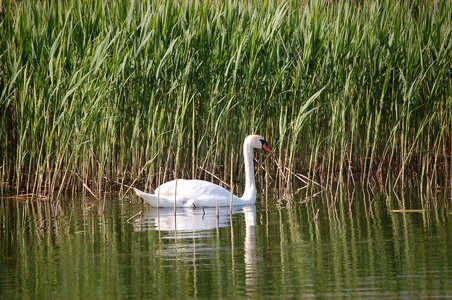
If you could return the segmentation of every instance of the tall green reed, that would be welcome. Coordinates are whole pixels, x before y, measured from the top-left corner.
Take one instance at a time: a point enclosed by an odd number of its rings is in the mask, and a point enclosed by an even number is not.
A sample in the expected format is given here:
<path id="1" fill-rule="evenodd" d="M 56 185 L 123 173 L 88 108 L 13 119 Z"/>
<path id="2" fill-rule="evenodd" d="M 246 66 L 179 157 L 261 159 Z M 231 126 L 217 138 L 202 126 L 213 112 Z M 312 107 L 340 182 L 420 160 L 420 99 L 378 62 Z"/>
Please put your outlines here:
<path id="1" fill-rule="evenodd" d="M 302 6 L 296 1 L 255 3 L 234 1 L 193 3 L 189 1 L 117 1 L 113 3 L 74 0 L 63 3 L 46 3 L 31 1 L 2 3 L 0 30 L 0 76 L 1 102 L 0 141 L 2 191 L 46 195 L 89 188 L 99 193 L 109 188 L 104 178 L 121 179 L 153 188 L 157 179 L 166 180 L 176 177 L 212 178 L 204 170 L 211 171 L 226 179 L 231 172 L 228 168 L 231 157 L 241 162 L 240 144 L 248 133 L 261 133 L 276 147 L 274 158 L 266 165 L 276 186 L 290 188 L 296 179 L 292 174 L 302 174 L 319 184 L 308 183 L 311 191 L 320 186 L 332 189 L 361 181 L 372 186 L 401 187 L 413 180 L 426 187 L 447 186 L 451 181 L 452 122 L 451 75 L 451 30 L 452 8 L 444 1 L 420 4 L 407 2 L 375 1 L 364 4 L 349 2 L 312 1 Z M 239 163 L 234 165 L 236 179 L 244 174 Z"/>

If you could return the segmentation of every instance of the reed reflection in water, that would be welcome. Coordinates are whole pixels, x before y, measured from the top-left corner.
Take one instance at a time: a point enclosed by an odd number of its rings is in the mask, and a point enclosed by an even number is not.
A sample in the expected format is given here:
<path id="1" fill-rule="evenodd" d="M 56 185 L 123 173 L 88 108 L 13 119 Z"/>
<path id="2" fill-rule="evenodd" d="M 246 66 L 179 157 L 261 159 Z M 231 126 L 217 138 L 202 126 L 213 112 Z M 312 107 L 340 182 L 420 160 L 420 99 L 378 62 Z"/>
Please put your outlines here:
<path id="1" fill-rule="evenodd" d="M 314 298 L 318 297 L 389 298 L 446 297 L 452 295 L 452 215 L 448 206 L 427 205 L 417 213 L 403 213 L 390 211 L 397 205 L 396 199 L 375 195 L 370 200 L 359 196 L 332 206 L 327 199 L 278 208 L 274 205 L 265 205 L 258 203 L 257 207 L 238 207 L 230 213 L 229 208 L 221 208 L 217 214 L 216 209 L 191 209 L 172 211 L 151 209 L 138 203 L 121 202 L 116 199 L 101 200 L 69 199 L 57 203 L 0 201 L 0 299 L 42 299 L 51 297 L 60 299 L 151 298 L 245 297 L 249 298 L 288 297 Z M 138 211 L 146 211 L 142 216 L 135 216 Z M 418 205 L 413 197 L 412 206 Z"/>

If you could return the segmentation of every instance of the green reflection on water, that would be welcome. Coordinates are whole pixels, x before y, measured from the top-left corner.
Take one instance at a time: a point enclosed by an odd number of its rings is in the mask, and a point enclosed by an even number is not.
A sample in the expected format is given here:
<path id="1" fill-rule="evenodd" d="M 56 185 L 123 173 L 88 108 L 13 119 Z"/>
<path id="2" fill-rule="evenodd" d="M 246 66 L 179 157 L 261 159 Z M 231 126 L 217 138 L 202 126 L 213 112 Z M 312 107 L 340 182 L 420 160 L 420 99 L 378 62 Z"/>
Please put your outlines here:
<path id="1" fill-rule="evenodd" d="M 352 200 L 331 206 L 327 199 L 279 209 L 272 205 L 255 207 L 237 208 L 231 216 L 228 209 L 222 209 L 217 219 L 215 210 L 179 210 L 175 219 L 173 214 L 163 210 L 158 212 L 138 203 L 130 203 L 112 199 L 103 201 L 71 199 L 56 204 L 47 202 L 30 203 L 1 200 L 0 229 L 0 299 L 40 299 L 47 298 L 70 299 L 127 298 L 248 297 L 253 298 L 291 296 L 307 298 L 312 297 L 427 297 L 452 295 L 452 239 L 451 216 L 449 208 L 427 209 L 420 213 L 397 213 L 388 211 L 389 200 L 382 196 L 374 196 L 370 201 L 356 195 Z"/>

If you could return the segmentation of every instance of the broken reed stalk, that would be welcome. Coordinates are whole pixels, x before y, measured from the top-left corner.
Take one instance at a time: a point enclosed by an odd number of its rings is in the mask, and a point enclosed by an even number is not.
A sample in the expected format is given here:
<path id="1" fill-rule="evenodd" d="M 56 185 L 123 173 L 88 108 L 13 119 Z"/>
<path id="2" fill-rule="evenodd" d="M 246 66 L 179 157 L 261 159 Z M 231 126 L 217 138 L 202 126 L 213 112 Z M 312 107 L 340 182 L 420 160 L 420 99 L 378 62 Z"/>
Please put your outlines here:
<path id="1" fill-rule="evenodd" d="M 130 220 L 134 219 L 134 218 L 142 213 L 142 210 L 141 210 L 126 220 L 126 223 L 129 223 L 130 221 Z"/>
<path id="2" fill-rule="evenodd" d="M 225 185 L 225 186 L 230 188 L 231 186 L 223 180 L 217 176 L 213 173 L 208 171 L 201 167 L 197 167 L 208 174 L 214 178 L 218 180 L 224 185 Z"/>

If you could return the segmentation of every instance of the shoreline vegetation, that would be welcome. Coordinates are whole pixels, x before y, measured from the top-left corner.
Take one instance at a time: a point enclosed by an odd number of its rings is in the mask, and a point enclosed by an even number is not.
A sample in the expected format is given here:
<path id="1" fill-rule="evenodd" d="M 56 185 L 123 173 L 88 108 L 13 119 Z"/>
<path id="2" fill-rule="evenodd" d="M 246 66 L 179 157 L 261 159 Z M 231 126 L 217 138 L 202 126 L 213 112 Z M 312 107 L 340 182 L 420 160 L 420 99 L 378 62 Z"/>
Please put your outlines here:
<path id="1" fill-rule="evenodd" d="M 83 191 L 98 195 L 113 188 L 107 178 L 153 190 L 157 184 L 175 178 L 213 179 L 211 172 L 222 181 L 240 187 L 231 179 L 243 177 L 242 142 L 249 133 L 264 135 L 274 150 L 273 156 L 255 156 L 259 161 L 257 175 L 264 185 L 286 190 L 300 185 L 311 194 L 321 189 L 336 191 L 342 186 L 362 185 L 394 189 L 412 186 L 431 191 L 452 191 L 452 5 L 447 1 L 309 1 L 308 5 L 298 1 L 110 1 L 72 0 L 68 1 L 1 1 L 0 9 L 0 195 L 30 194 L 36 197 L 55 198 L 64 193 Z"/>

